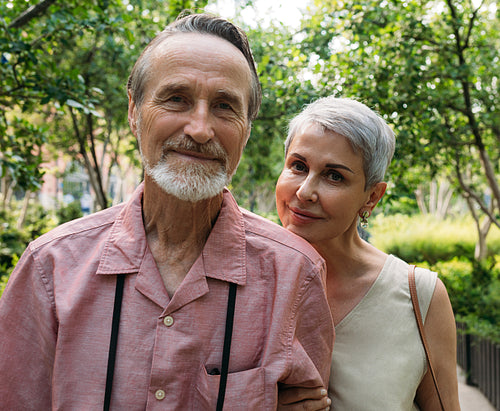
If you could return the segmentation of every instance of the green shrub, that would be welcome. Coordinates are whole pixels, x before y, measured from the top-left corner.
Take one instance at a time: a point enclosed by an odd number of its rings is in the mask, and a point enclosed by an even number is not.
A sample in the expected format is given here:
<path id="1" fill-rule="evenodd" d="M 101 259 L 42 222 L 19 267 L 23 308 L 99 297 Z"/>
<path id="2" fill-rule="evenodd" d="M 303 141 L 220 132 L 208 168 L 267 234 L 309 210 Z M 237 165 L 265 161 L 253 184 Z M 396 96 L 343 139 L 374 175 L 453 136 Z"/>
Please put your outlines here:
<path id="1" fill-rule="evenodd" d="M 19 259 L 18 255 L 14 255 L 9 265 L 5 264 L 3 264 L 0 268 L 0 297 L 1 297 L 4 291 L 11 273 L 13 270 Z"/>
<path id="2" fill-rule="evenodd" d="M 0 290 L 2 293 L 9 276 L 16 264 L 19 256 L 23 253 L 28 243 L 57 225 L 48 212 L 38 205 L 29 208 L 28 212 L 25 219 L 23 229 L 16 229 L 18 219 L 20 218 L 20 207 L 12 207 L 12 209 L 0 211 Z"/>
<path id="3" fill-rule="evenodd" d="M 69 221 L 79 218 L 83 216 L 80 203 L 78 200 L 76 200 L 68 204 L 59 208 L 56 212 L 57 219 L 59 224 L 62 224 Z"/>
<path id="4" fill-rule="evenodd" d="M 457 321 L 465 323 L 467 332 L 492 339 L 500 343 L 500 269 L 492 258 L 488 262 L 467 261 L 455 259 L 451 261 L 438 263 L 430 268 L 439 273 L 448 291 Z"/>
<path id="5" fill-rule="evenodd" d="M 3 293 L 7 284 L 8 278 L 8 276 L 3 276 L 1 277 L 0 278 L 0 298 Z"/>
<path id="6" fill-rule="evenodd" d="M 388 253 L 393 254 L 407 261 L 428 262 L 433 265 L 439 261 L 448 261 L 456 257 L 464 257 L 469 260 L 473 259 L 475 246 L 477 241 L 477 234 L 472 218 L 465 218 L 458 220 L 439 220 L 431 216 L 409 216 L 397 214 L 399 215 L 387 216 L 379 215 L 371 219 L 371 227 L 369 228 L 370 240 L 375 246 Z M 487 238 L 490 256 L 500 255 L 500 230 L 493 225 Z"/>
<path id="7" fill-rule="evenodd" d="M 25 248 L 29 240 L 29 233 L 24 230 L 17 230 L 16 225 L 17 219 L 16 215 L 3 209 L 0 213 L 0 280 L 5 276 L 9 275 L 14 263 L 13 259 L 18 255 L 21 255 Z"/>

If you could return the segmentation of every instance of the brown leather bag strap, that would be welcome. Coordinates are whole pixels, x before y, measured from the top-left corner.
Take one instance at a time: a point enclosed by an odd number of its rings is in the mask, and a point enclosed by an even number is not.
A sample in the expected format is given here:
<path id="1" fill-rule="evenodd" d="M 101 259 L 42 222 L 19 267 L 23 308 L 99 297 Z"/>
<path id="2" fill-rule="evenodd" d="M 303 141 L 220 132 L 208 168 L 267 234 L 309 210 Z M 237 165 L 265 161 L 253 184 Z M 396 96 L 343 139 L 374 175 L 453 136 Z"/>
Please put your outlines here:
<path id="1" fill-rule="evenodd" d="M 439 400 L 442 410 L 444 411 L 445 409 L 438 386 L 436 376 L 432 365 L 427 342 L 425 336 L 423 323 L 420 309 L 417 294 L 417 290 L 415 280 L 415 266 L 410 264 L 408 272 L 408 279 L 411 298 L 416 319 L 419 331 L 424 348 L 426 356 L 429 369 L 431 373 L 434 384 Z"/>

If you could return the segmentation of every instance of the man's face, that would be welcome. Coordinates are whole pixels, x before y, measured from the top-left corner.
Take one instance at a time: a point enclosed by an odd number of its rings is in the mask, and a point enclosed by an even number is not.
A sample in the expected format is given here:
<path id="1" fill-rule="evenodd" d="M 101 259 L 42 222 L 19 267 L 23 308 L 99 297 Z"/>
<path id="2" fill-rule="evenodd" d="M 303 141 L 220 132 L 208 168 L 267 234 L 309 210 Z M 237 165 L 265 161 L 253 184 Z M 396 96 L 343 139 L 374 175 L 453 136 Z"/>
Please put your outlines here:
<path id="1" fill-rule="evenodd" d="M 146 83 L 144 101 L 140 108 L 131 102 L 129 109 L 133 133 L 139 138 L 141 152 L 146 172 L 166 191 L 188 201 L 197 201 L 217 195 L 236 170 L 250 131 L 250 125 L 247 114 L 250 91 L 251 75 L 247 62 L 241 52 L 230 43 L 215 36 L 191 33 L 180 33 L 172 36 L 154 50 L 151 59 L 150 76 Z M 182 191 L 175 188 L 171 191 L 172 185 L 183 185 Z"/>

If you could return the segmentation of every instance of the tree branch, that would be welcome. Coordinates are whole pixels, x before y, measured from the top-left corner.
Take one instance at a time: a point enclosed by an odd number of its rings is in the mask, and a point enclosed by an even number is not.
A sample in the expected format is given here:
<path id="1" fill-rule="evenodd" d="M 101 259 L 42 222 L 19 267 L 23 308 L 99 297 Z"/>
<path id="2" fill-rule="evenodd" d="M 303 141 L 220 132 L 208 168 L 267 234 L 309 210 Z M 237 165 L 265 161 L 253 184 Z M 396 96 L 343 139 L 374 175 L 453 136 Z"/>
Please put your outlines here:
<path id="1" fill-rule="evenodd" d="M 459 154 L 460 153 L 456 152 L 455 159 L 455 165 L 456 175 L 459 183 L 465 194 L 464 196 L 465 198 L 473 199 L 480 208 L 491 220 L 496 226 L 500 228 L 500 223 L 493 214 L 487 207 L 477 194 L 466 184 L 460 171 L 460 161 Z"/>
<path id="2" fill-rule="evenodd" d="M 28 8 L 27 10 L 22 13 L 9 24 L 8 28 L 18 28 L 23 26 L 27 24 L 31 20 L 40 14 L 44 13 L 56 0 L 42 0 L 41 2 Z"/>

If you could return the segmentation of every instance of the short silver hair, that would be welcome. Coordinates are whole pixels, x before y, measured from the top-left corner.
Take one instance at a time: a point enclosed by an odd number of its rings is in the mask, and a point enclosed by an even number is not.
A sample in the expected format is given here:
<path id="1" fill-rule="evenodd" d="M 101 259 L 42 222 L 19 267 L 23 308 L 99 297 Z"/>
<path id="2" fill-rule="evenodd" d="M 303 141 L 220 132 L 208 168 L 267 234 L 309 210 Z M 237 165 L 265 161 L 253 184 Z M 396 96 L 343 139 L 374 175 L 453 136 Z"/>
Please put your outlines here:
<path id="1" fill-rule="evenodd" d="M 395 136 L 393 131 L 381 116 L 362 103 L 352 99 L 329 96 L 317 100 L 306 106 L 303 111 L 293 118 L 290 123 L 287 138 L 285 142 L 285 156 L 294 137 L 308 126 L 315 124 L 320 126 L 326 131 L 334 132 L 347 138 L 355 152 L 362 155 L 364 172 L 366 180 L 365 190 L 379 182 L 383 181 L 385 173 L 392 159 L 395 149 Z"/>
<path id="2" fill-rule="evenodd" d="M 261 88 L 254 59 L 249 45 L 247 36 L 242 29 L 223 18 L 209 14 L 192 14 L 182 16 L 170 24 L 151 41 L 146 47 L 136 62 L 132 70 L 128 80 L 127 88 L 131 95 L 133 100 L 138 108 L 142 105 L 144 97 L 145 85 L 151 73 L 150 66 L 150 58 L 152 53 L 156 48 L 170 37 L 178 33 L 194 33 L 212 35 L 223 39 L 231 43 L 241 51 L 245 58 L 249 66 L 252 78 L 250 86 L 250 91 L 249 106 L 247 116 L 251 123 L 257 117 L 262 98 Z"/>

